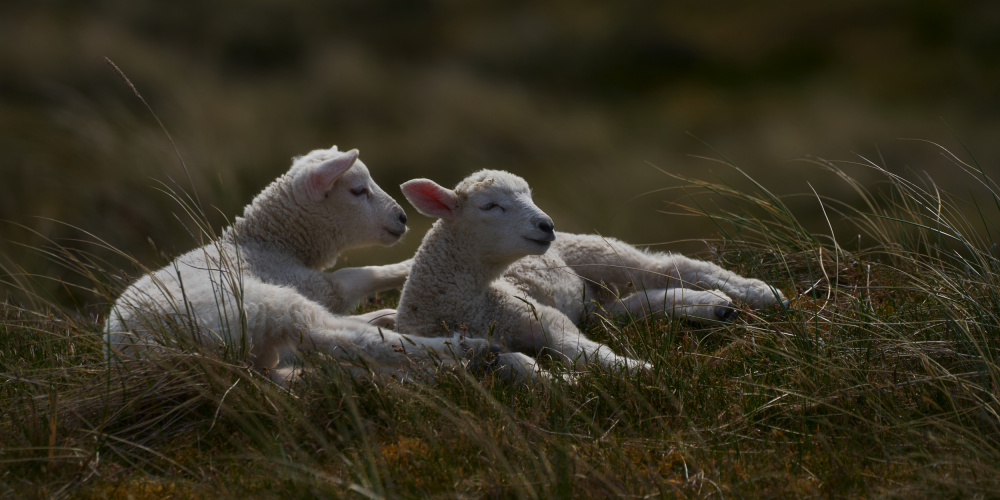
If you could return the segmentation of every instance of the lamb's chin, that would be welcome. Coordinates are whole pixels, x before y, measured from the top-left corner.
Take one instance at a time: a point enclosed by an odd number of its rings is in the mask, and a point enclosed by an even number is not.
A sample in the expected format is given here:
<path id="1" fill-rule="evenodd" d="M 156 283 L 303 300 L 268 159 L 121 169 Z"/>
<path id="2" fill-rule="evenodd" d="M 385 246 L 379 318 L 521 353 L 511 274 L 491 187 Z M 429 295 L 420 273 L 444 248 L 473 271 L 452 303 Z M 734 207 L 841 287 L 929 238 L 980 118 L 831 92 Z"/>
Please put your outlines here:
<path id="1" fill-rule="evenodd" d="M 540 255 L 545 253 L 549 249 L 551 245 L 551 241 L 537 240 L 526 238 L 525 239 L 528 243 L 528 255 Z"/>
<path id="2" fill-rule="evenodd" d="M 405 227 L 401 230 L 403 231 L 394 230 L 387 228 L 383 228 L 384 230 L 381 236 L 382 243 L 385 245 L 391 245 L 396 243 L 401 240 L 407 231 Z"/>

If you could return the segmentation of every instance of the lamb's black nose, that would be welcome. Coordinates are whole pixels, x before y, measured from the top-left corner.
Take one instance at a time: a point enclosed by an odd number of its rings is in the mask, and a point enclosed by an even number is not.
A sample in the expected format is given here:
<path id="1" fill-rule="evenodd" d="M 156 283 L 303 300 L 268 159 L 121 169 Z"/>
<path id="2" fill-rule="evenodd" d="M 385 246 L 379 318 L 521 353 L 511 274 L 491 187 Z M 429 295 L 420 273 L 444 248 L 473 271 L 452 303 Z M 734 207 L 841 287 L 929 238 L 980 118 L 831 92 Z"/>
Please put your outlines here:
<path id="1" fill-rule="evenodd" d="M 554 224 L 549 220 L 544 220 L 537 223 L 537 227 L 544 232 L 548 233 L 554 231 Z"/>
<path id="2" fill-rule="evenodd" d="M 404 213 L 400 213 L 399 217 L 399 221 L 404 224 L 406 224 L 407 218 L 406 214 Z"/>

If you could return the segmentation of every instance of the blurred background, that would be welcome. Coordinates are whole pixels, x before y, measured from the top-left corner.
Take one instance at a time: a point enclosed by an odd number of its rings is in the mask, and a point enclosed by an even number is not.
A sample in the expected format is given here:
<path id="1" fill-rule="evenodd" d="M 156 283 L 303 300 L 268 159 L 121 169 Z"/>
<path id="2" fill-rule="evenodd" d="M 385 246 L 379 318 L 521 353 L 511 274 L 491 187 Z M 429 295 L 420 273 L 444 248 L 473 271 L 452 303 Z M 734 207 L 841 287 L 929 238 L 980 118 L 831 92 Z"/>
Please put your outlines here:
<path id="1" fill-rule="evenodd" d="M 86 231 L 153 268 L 196 245 L 177 203 L 157 189 L 161 182 L 198 194 L 217 228 L 239 213 L 252 196 L 289 167 L 292 157 L 320 147 L 359 148 L 376 181 L 409 210 L 412 233 L 395 248 L 349 253 L 341 266 L 398 261 L 412 254 L 430 222 L 405 204 L 397 185 L 410 178 L 427 177 L 449 186 L 477 168 L 505 169 L 525 177 L 534 187 L 536 203 L 554 218 L 557 229 L 615 236 L 637 243 L 668 243 L 661 248 L 699 252 L 705 244 L 680 242 L 718 235 L 702 221 L 660 213 L 680 192 L 648 192 L 680 184 L 656 169 L 747 186 L 729 167 L 696 157 L 725 155 L 775 193 L 809 193 L 795 207 L 822 230 L 822 214 L 810 188 L 849 201 L 852 194 L 831 175 L 797 159 L 809 155 L 848 160 L 868 157 L 896 172 L 927 172 L 947 190 L 970 193 L 932 146 L 898 138 L 925 138 L 962 153 L 961 141 L 994 173 L 1000 150 L 1000 3 L 994 1 L 906 0 L 631 2 L 551 1 L 218 1 L 184 0 L 4 1 L 0 7 L 0 250 L 6 270 L 64 279 L 72 274 L 38 251 L 50 241 L 90 251 L 127 275 L 137 272 L 124 258 L 80 241 Z M 192 176 L 189 181 L 166 134 L 103 58 L 110 58 L 126 73 L 169 131 Z M 58 287 L 57 300 L 97 305 L 101 299 Z M 6 277 L 0 298 L 16 293 Z"/>

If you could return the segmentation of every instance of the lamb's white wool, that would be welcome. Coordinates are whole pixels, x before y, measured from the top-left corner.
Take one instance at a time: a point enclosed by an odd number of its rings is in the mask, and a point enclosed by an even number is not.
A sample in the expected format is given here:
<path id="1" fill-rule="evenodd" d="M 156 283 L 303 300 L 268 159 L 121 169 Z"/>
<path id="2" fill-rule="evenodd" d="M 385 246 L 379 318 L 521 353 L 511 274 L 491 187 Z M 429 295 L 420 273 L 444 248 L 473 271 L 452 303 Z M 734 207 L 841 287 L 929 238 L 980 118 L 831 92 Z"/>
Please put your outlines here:
<path id="1" fill-rule="evenodd" d="M 732 303 L 734 298 L 758 308 L 788 303 L 780 291 L 760 280 L 741 276 L 710 262 L 689 258 L 679 254 L 649 251 L 637 248 L 614 238 L 557 232 L 551 249 L 543 256 L 520 259 L 505 272 L 504 278 L 542 303 L 549 302 L 572 318 L 582 318 L 591 305 L 611 314 L 624 314 L 638 318 L 657 312 L 698 322 L 732 320 L 737 312 Z"/>
<path id="2" fill-rule="evenodd" d="M 727 320 L 734 316 L 730 295 L 758 306 L 783 302 L 782 293 L 758 280 L 743 278 L 716 265 L 672 254 L 643 251 L 615 239 L 553 232 L 553 223 L 532 201 L 529 188 L 524 179 L 503 171 L 479 171 L 463 181 L 452 191 L 423 178 L 403 184 L 403 194 L 422 214 L 440 218 L 426 235 L 416 256 L 398 306 L 397 330 L 431 337 L 464 325 L 471 335 L 486 336 L 488 332 L 514 352 L 535 352 L 548 348 L 572 360 L 580 359 L 634 370 L 649 367 L 646 363 L 614 354 L 607 346 L 588 340 L 578 329 L 575 321 L 583 318 L 586 305 L 596 300 L 607 310 L 643 315 L 656 311 L 696 320 Z M 539 372 L 531 359 L 513 354 L 501 360 L 523 375 Z M 617 292 L 633 286 L 639 291 L 618 298 Z"/>
<path id="3" fill-rule="evenodd" d="M 585 337 L 570 318 L 557 308 L 525 293 L 510 280 L 499 279 L 512 263 L 525 256 L 544 254 L 555 237 L 552 220 L 533 203 L 529 187 L 523 179 L 505 172 L 483 170 L 465 179 L 452 191 L 425 179 L 410 180 L 402 186 L 404 196 L 423 214 L 440 218 L 426 235 L 417 253 L 398 308 L 397 327 L 398 331 L 425 336 L 432 336 L 464 327 L 471 336 L 485 337 L 489 335 L 514 353 L 500 355 L 500 364 L 514 370 L 515 375 L 529 377 L 545 374 L 524 353 L 550 349 L 572 361 L 593 361 L 634 370 L 650 367 L 646 363 L 614 354 L 608 347 Z"/>
<path id="4" fill-rule="evenodd" d="M 316 348 L 340 359 L 366 358 L 384 369 L 402 366 L 411 358 L 437 357 L 454 360 L 452 349 L 459 349 L 458 337 L 405 339 L 392 331 L 382 331 L 365 321 L 381 324 L 391 322 L 393 310 L 379 311 L 362 316 L 346 317 L 334 315 L 348 312 L 361 300 L 375 292 L 400 287 L 409 271 L 410 261 L 392 265 L 342 269 L 328 274 L 321 271 L 333 265 L 342 250 L 374 244 L 389 245 L 398 241 L 407 230 L 404 210 L 372 180 L 356 149 L 340 153 L 335 146 L 296 158 L 291 168 L 261 192 L 218 240 L 181 256 L 164 268 L 146 275 L 127 288 L 113 307 L 104 328 L 109 355 L 139 355 L 162 343 L 194 341 L 209 345 L 221 344 L 247 349 L 255 366 L 273 370 L 288 349 Z M 481 351 L 487 348 L 486 341 L 470 341 L 462 347 Z"/>

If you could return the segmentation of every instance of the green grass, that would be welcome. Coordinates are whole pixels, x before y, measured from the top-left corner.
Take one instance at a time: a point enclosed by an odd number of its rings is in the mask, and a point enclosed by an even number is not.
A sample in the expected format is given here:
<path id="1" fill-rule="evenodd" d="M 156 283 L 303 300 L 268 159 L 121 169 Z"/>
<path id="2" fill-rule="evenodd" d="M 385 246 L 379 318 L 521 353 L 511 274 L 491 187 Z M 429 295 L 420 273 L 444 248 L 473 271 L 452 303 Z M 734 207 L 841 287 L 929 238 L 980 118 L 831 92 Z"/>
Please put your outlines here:
<path id="1" fill-rule="evenodd" d="M 683 194 L 668 210 L 696 213 L 717 225 L 721 237 L 704 257 L 743 274 L 767 279 L 792 298 L 790 308 L 742 312 L 735 324 L 702 326 L 662 319 L 587 322 L 588 335 L 652 362 L 654 371 L 634 377 L 592 366 L 575 385 L 518 387 L 460 368 L 437 368 L 431 380 L 402 382 L 384 377 L 356 377 L 318 356 L 305 359 L 312 371 L 290 391 L 276 388 L 239 358 L 211 351 L 168 351 L 161 358 L 111 367 L 102 360 L 99 313 L 59 309 L 41 299 L 5 304 L 0 314 L 0 494 L 7 497 L 157 498 L 174 497 L 300 496 L 593 498 L 610 496 L 723 497 L 886 496 L 919 497 L 993 496 L 1000 488 L 1000 259 L 996 246 L 998 187 L 973 161 L 965 163 L 941 149 L 958 174 L 986 186 L 993 198 L 960 199 L 938 192 L 930 181 L 918 185 L 872 164 L 848 165 L 814 161 L 856 190 L 862 202 L 854 207 L 815 195 L 828 217 L 827 233 L 807 231 L 784 202 L 761 186 L 743 191 L 695 179 L 681 179 Z M 89 259 L 66 258 L 109 291 L 113 282 Z M 885 182 L 862 187 L 846 171 L 859 168 L 875 169 Z M 30 298 L 30 279 L 15 281 Z M 390 294 L 369 307 L 393 303 Z"/>

